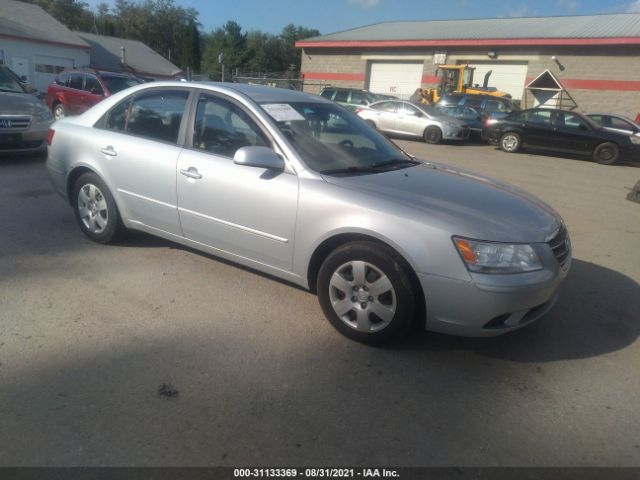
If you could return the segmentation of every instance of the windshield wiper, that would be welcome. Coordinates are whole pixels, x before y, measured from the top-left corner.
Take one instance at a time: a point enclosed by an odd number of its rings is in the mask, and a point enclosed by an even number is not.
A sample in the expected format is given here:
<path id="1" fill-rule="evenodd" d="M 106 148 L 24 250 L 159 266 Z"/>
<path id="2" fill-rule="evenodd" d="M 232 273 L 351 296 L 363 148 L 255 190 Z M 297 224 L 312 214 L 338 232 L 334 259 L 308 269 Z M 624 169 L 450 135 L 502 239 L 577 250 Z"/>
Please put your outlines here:
<path id="1" fill-rule="evenodd" d="M 417 165 L 421 163 L 420 161 L 409 159 L 401 159 L 397 158 L 395 159 L 391 159 L 387 161 L 378 162 L 371 165 L 371 168 L 378 169 L 382 167 L 387 167 L 403 165 L 407 167 Z"/>
<path id="2" fill-rule="evenodd" d="M 344 173 L 348 174 L 353 173 L 355 174 L 360 173 L 379 173 L 378 169 L 367 166 L 352 166 L 348 167 L 335 169 L 332 169 L 320 171 L 321 174 L 339 174 Z"/>

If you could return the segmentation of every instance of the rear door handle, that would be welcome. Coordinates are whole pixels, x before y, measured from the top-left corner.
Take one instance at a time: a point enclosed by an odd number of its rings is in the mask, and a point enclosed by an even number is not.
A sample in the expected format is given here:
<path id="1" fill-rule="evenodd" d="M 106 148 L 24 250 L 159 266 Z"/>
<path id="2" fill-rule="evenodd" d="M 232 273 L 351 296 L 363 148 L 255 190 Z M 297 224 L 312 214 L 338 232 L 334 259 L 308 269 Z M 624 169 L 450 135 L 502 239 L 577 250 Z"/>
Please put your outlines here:
<path id="1" fill-rule="evenodd" d="M 111 156 L 117 156 L 117 152 L 115 150 L 112 146 L 108 146 L 106 147 L 101 149 L 101 151 L 104 155 Z"/>
<path id="2" fill-rule="evenodd" d="M 202 175 L 198 173 L 198 170 L 194 167 L 190 167 L 187 169 L 181 169 L 180 172 L 183 175 L 190 178 L 197 179 L 201 179 Z"/>

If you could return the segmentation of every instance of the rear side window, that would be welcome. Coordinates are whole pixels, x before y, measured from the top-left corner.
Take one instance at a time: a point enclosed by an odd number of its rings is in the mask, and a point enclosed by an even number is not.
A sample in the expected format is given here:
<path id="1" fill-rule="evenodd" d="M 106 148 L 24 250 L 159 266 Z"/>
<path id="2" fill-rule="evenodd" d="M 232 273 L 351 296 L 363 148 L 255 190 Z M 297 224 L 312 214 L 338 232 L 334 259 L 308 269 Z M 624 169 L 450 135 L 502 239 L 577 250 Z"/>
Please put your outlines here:
<path id="1" fill-rule="evenodd" d="M 176 143 L 181 122 L 184 112 L 188 96 L 188 91 L 163 91 L 143 94 L 134 98 L 130 109 L 126 126 L 126 132 L 143 137 L 172 143 Z"/>
<path id="2" fill-rule="evenodd" d="M 334 100 L 336 102 L 342 102 L 347 103 L 348 101 L 348 91 L 339 90 L 338 92 L 337 90 Z"/>
<path id="3" fill-rule="evenodd" d="M 70 74 L 70 75 L 68 83 L 68 87 L 71 88 L 75 89 L 82 90 L 83 86 L 84 75 L 75 73 L 76 74 Z"/>
<path id="4" fill-rule="evenodd" d="M 107 119 L 105 123 L 105 128 L 109 130 L 124 132 L 126 127 L 126 122 L 129 111 L 129 108 L 131 104 L 131 99 L 129 98 L 112 109 L 108 114 Z"/>
<path id="5" fill-rule="evenodd" d="M 321 94 L 322 97 L 329 99 L 331 99 L 334 93 L 334 90 L 324 90 Z"/>
<path id="6" fill-rule="evenodd" d="M 382 103 L 378 103 L 371 107 L 371 108 L 382 111 L 394 113 L 396 112 L 396 103 L 392 102 L 380 102 Z"/>
<path id="7" fill-rule="evenodd" d="M 486 111 L 491 112 L 506 112 L 508 109 L 506 105 L 500 101 L 498 100 L 487 100 L 486 107 L 485 106 Z"/>

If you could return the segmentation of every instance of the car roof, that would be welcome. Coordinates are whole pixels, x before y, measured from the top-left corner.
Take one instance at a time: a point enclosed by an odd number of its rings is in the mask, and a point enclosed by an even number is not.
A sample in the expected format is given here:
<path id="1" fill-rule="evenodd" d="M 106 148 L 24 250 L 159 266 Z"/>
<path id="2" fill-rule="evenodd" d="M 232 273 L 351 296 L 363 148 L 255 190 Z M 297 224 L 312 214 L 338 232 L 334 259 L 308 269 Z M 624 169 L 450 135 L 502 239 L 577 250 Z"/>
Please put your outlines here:
<path id="1" fill-rule="evenodd" d="M 332 103 L 321 97 L 304 93 L 296 90 L 265 86 L 239 83 L 219 82 L 162 82 L 163 86 L 170 83 L 176 86 L 181 86 L 200 87 L 208 85 L 216 87 L 235 91 L 248 97 L 256 103 L 274 103 L 281 102 L 285 103 L 294 102 L 305 102 Z M 147 85 L 154 85 L 154 81 Z"/>

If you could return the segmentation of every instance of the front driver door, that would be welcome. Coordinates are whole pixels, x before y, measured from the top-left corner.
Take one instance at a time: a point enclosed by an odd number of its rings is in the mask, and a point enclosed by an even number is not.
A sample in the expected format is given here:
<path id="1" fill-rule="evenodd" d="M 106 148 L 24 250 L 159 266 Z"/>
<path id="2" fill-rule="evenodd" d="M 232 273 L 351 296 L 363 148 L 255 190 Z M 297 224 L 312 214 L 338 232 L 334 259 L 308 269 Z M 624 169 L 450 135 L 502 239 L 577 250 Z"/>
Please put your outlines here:
<path id="1" fill-rule="evenodd" d="M 233 161 L 233 156 L 238 149 L 245 146 L 272 146 L 272 141 L 253 115 L 235 100 L 223 95 L 202 92 L 196 102 L 195 113 L 187 144 L 192 146 L 181 151 L 178 163 L 177 188 L 180 220 L 185 237 L 205 245 L 273 267 L 288 271 L 292 269 L 292 258 L 298 196 L 298 178 L 295 174 L 255 167 L 236 165 Z"/>

